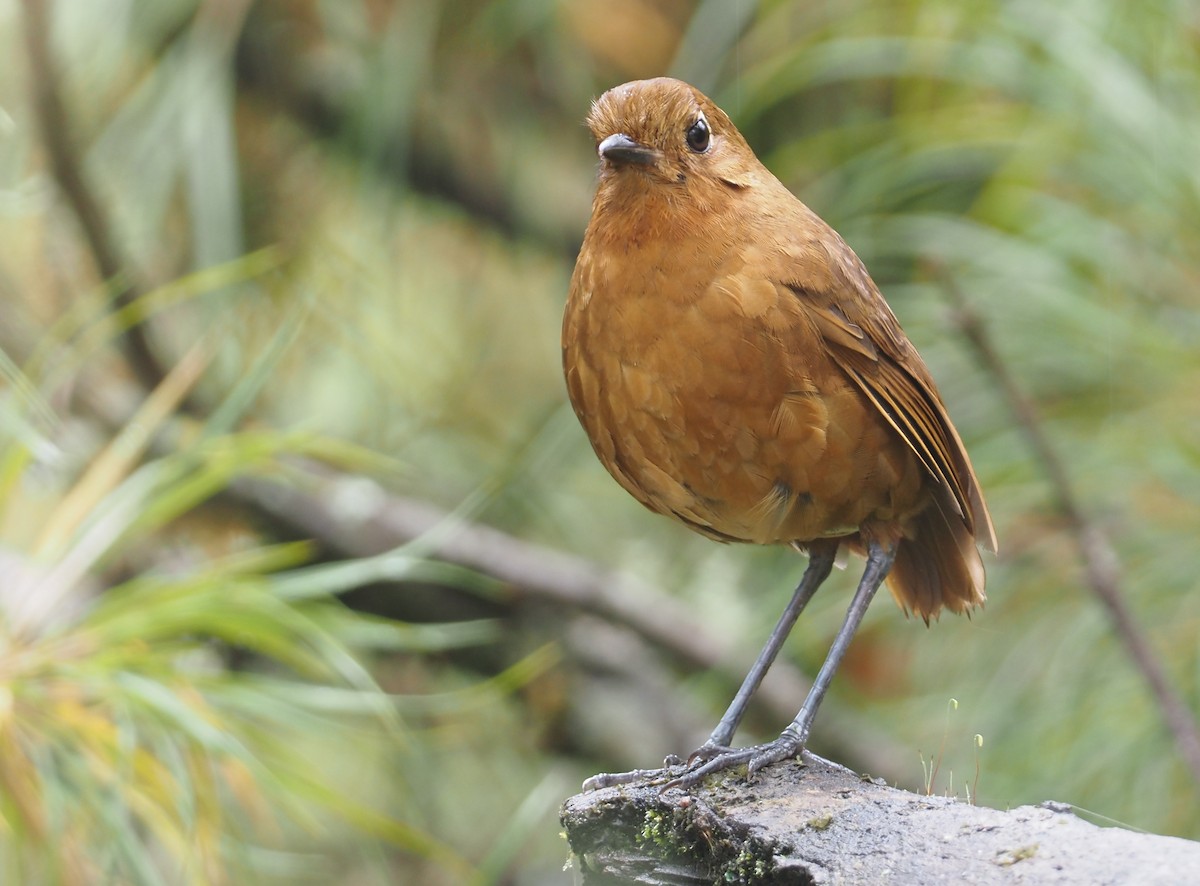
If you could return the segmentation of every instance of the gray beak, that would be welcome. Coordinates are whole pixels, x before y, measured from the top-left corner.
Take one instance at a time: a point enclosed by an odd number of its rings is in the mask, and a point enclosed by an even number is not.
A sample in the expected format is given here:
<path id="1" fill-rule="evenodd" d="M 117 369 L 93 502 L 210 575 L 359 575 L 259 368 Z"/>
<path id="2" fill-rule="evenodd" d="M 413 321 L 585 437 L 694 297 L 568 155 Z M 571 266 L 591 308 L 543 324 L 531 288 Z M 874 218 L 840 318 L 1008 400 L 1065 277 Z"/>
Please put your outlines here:
<path id="1" fill-rule="evenodd" d="M 598 153 L 604 159 L 616 165 L 631 165 L 646 166 L 654 164 L 659 156 L 658 152 L 635 141 L 625 134 L 618 133 L 609 136 L 602 140 L 598 147 Z"/>

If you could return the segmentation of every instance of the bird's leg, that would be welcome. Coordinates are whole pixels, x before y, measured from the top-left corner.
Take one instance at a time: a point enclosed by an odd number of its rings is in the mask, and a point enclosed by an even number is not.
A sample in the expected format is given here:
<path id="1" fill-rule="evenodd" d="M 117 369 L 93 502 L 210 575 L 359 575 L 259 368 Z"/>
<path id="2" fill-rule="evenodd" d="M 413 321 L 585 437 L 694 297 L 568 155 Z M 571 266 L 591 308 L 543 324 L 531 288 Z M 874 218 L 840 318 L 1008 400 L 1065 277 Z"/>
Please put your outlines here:
<path id="1" fill-rule="evenodd" d="M 837 552 L 837 545 L 816 544 L 810 550 L 809 563 L 789 603 L 731 703 L 707 741 L 689 756 L 687 763 L 710 760 L 730 752 L 729 745 L 752 696 L 762 681 L 802 611 L 831 571 Z M 668 767 L 677 766 L 683 761 L 671 754 L 664 762 L 664 768 L 655 770 L 636 770 L 620 773 L 600 773 L 586 780 L 582 786 L 585 791 L 623 784 L 669 780 L 672 774 Z"/>
<path id="2" fill-rule="evenodd" d="M 707 741 L 689 756 L 688 761 L 709 760 L 728 752 L 731 741 L 752 696 L 761 683 L 787 638 L 797 619 L 817 590 L 830 573 L 836 556 L 837 548 L 835 544 L 816 546 L 811 550 L 809 563 L 789 603 L 731 703 Z"/>
<path id="3" fill-rule="evenodd" d="M 891 567 L 896 555 L 896 542 L 885 544 L 872 540 L 868 542 L 867 565 L 844 621 L 810 691 L 796 717 L 777 739 L 766 744 L 733 750 L 716 757 L 665 784 L 663 790 L 674 787 L 689 788 L 711 773 L 744 763 L 748 764 L 748 777 L 766 765 L 793 757 L 802 750 L 808 737 L 816 712 L 849 645 L 872 599 Z"/>

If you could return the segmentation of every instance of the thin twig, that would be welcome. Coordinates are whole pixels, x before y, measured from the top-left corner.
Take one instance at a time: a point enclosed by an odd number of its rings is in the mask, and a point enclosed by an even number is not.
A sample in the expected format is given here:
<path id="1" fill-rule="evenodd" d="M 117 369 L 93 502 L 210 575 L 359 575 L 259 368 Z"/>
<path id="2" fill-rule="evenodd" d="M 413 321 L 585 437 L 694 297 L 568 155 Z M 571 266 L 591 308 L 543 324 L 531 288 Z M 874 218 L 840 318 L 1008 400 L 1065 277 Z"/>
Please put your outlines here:
<path id="1" fill-rule="evenodd" d="M 139 299 L 144 292 L 134 280 L 130 266 L 122 260 L 103 210 L 88 183 L 69 127 L 58 76 L 51 54 L 49 35 L 49 19 L 51 0 L 24 0 L 25 36 L 31 77 L 32 102 L 55 180 L 79 222 L 101 277 L 112 287 L 111 300 L 117 309 L 125 308 Z M 122 338 L 125 355 L 142 386 L 149 391 L 156 388 L 166 374 L 153 352 L 144 324 L 136 322 L 125 329 Z"/>
<path id="2" fill-rule="evenodd" d="M 1120 559 L 1102 529 L 1089 518 L 1080 504 L 1066 469 L 1045 432 L 1033 403 L 1018 384 L 994 345 L 984 322 L 949 275 L 943 274 L 945 285 L 957 312 L 958 325 L 982 364 L 995 379 L 1049 484 L 1054 504 L 1062 514 L 1079 547 L 1088 586 L 1108 612 L 1116 632 L 1137 669 L 1147 682 L 1184 761 L 1200 786 L 1200 733 L 1193 715 L 1171 684 L 1164 668 L 1129 607 L 1121 588 Z"/>

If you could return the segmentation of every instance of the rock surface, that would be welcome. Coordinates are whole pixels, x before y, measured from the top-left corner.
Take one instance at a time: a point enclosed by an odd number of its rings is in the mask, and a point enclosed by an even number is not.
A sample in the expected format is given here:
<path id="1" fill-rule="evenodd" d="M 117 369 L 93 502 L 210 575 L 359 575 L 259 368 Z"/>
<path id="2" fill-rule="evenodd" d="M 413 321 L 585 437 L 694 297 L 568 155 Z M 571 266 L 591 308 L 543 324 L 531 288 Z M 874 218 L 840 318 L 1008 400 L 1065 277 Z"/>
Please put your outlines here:
<path id="1" fill-rule="evenodd" d="M 697 789 L 660 792 L 658 786 L 644 782 L 583 793 L 566 800 L 561 815 L 583 886 L 630 883 L 683 885 L 720 883 L 773 884 L 1200 884 L 1200 842 L 1095 826 L 1074 816 L 1065 804 L 1047 803 L 1004 811 L 974 806 L 951 798 L 917 795 L 865 779 L 846 769 L 805 752 L 802 762 L 768 767 L 750 784 L 739 771 L 714 777 Z"/>

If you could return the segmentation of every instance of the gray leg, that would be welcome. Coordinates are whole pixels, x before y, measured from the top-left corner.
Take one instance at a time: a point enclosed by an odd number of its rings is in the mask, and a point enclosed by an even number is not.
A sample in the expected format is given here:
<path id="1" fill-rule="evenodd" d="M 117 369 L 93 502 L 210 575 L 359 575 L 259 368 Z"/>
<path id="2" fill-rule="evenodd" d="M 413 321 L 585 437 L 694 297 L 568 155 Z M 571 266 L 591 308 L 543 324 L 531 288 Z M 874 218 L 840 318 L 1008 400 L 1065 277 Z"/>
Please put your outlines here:
<path id="1" fill-rule="evenodd" d="M 796 717 L 776 740 L 763 745 L 727 751 L 666 784 L 663 790 L 675 787 L 687 788 L 697 783 L 711 773 L 744 763 L 748 763 L 748 777 L 766 765 L 796 756 L 803 749 L 819 706 L 872 599 L 895 561 L 896 545 L 885 547 L 876 542 L 869 542 L 867 565 L 844 621 L 809 693 Z M 810 563 L 809 571 L 816 564 Z"/>
<path id="2" fill-rule="evenodd" d="M 705 744 L 691 755 L 690 760 L 714 758 L 727 749 L 751 699 L 778 654 L 800 614 L 831 571 L 836 554 L 836 547 L 827 550 L 819 549 L 812 551 L 809 564 L 789 603 L 725 713 Z"/>

